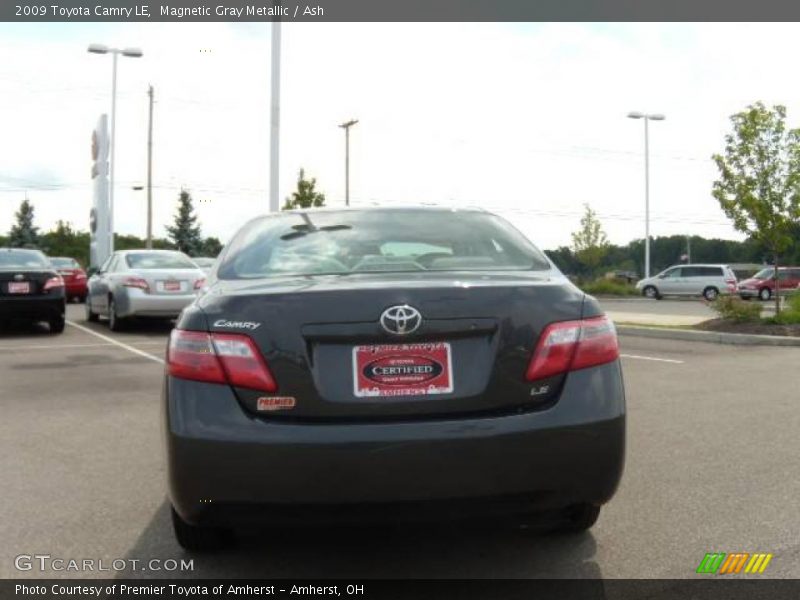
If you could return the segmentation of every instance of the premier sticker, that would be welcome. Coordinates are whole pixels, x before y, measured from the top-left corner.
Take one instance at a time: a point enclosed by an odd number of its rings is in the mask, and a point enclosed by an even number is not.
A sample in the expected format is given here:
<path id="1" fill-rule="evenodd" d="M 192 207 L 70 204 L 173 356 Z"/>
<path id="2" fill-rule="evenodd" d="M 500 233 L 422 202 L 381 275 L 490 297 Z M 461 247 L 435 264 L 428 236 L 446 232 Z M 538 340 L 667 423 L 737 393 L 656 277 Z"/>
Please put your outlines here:
<path id="1" fill-rule="evenodd" d="M 291 409 L 295 407 L 296 403 L 296 399 L 293 397 L 287 397 L 278 396 L 274 397 L 260 397 L 257 401 L 257 411 L 271 411 Z"/>

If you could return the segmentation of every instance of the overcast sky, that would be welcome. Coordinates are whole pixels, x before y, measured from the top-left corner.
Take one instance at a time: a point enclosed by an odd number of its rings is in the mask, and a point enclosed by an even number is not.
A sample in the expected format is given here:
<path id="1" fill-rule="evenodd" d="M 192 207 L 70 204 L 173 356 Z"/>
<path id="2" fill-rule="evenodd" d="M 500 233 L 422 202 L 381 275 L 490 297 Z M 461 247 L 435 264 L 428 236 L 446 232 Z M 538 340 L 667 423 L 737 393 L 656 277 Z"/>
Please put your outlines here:
<path id="1" fill-rule="evenodd" d="M 330 206 L 344 204 L 344 133 L 336 125 L 353 117 L 360 121 L 351 131 L 351 204 L 430 203 L 480 206 L 507 216 L 543 249 L 569 243 L 586 202 L 598 212 L 612 242 L 625 243 L 644 234 L 643 122 L 624 118 L 630 110 L 665 113 L 667 120 L 650 124 L 652 235 L 688 234 L 739 239 L 709 193 L 716 171 L 709 155 L 720 150 L 730 114 L 757 100 L 787 105 L 790 125 L 800 124 L 800 83 L 795 65 L 800 52 L 800 26 L 794 24 L 284 24 L 280 198 L 290 194 L 301 166 L 316 179 Z M 129 189 L 146 181 L 147 83 L 155 86 L 154 165 L 155 234 L 164 235 L 182 185 L 194 196 L 204 235 L 218 235 L 224 242 L 248 217 L 268 211 L 270 24 L 208 23 L 4 24 L 0 26 L 0 227 L 5 234 L 26 191 L 36 210 L 37 224 L 46 231 L 60 218 L 86 230 L 91 203 L 89 138 L 99 115 L 110 110 L 111 57 L 86 53 L 88 43 L 142 47 L 143 59 L 119 58 L 118 82 L 116 223 L 118 233 L 145 234 L 145 193 Z"/>

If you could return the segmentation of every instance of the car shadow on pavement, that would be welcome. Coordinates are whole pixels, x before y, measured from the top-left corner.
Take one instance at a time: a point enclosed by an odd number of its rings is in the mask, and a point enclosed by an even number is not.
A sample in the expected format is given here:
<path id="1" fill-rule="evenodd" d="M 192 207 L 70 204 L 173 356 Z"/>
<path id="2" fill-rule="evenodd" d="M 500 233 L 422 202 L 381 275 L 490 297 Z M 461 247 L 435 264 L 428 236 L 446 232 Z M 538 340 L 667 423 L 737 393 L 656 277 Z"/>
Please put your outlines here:
<path id="1" fill-rule="evenodd" d="M 18 339 L 22 337 L 50 337 L 50 329 L 46 322 L 36 322 L 11 320 L 0 323 L 0 341 L 7 338 L 11 338 Z"/>
<path id="2" fill-rule="evenodd" d="M 113 332 L 114 336 L 123 339 L 127 336 L 135 335 L 156 336 L 163 336 L 168 335 L 175 325 L 174 320 L 149 319 L 142 318 L 138 319 L 131 319 L 125 322 L 123 329 L 117 332 Z M 108 332 L 108 321 L 104 319 L 100 320 L 101 329 L 105 328 Z"/>
<path id="3" fill-rule="evenodd" d="M 116 573 L 119 578 L 348 578 L 369 579 L 402 578 L 602 578 L 601 570 L 595 561 L 596 543 L 592 533 L 561 535 L 529 531 L 507 525 L 484 526 L 442 525 L 405 525 L 355 528 L 337 527 L 274 530 L 262 529 L 237 533 L 237 543 L 230 548 L 209 554 L 188 553 L 179 547 L 173 537 L 168 503 L 164 501 L 125 558 L 141 561 L 138 565 L 156 559 L 193 560 L 193 570 L 171 572 L 143 570 L 129 570 Z"/>

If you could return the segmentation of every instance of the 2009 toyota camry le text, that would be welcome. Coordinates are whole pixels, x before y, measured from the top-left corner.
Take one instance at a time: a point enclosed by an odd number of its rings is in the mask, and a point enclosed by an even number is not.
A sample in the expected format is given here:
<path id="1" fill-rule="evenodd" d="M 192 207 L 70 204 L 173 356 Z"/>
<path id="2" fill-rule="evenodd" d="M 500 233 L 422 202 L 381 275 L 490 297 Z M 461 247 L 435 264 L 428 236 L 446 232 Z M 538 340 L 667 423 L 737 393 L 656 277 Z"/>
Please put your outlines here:
<path id="1" fill-rule="evenodd" d="M 234 236 L 207 277 L 207 291 L 183 311 L 169 341 L 164 392 L 170 499 L 176 538 L 187 550 L 211 549 L 230 539 L 230 531 L 239 526 L 384 520 L 473 518 L 542 519 L 563 530 L 578 531 L 591 527 L 619 484 L 624 463 L 625 401 L 616 331 L 595 300 L 570 283 L 540 251 L 504 219 L 486 212 L 425 207 L 295 211 L 255 218 Z"/>

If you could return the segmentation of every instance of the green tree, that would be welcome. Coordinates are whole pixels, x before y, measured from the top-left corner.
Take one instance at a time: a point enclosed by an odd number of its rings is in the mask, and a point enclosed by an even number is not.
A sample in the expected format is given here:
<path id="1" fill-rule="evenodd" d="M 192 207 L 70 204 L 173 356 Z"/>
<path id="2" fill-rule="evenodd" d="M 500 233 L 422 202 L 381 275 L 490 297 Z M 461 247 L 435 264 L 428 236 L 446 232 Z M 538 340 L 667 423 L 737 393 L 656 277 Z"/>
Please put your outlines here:
<path id="1" fill-rule="evenodd" d="M 11 247 L 38 247 L 39 241 L 38 227 L 34 226 L 34 207 L 27 198 L 21 204 L 19 209 L 15 214 L 16 222 L 10 229 L 8 242 Z"/>
<path id="2" fill-rule="evenodd" d="M 200 252 L 202 245 L 202 239 L 199 226 L 197 223 L 197 217 L 194 213 L 193 202 L 189 193 L 185 190 L 181 190 L 179 198 L 178 209 L 174 219 L 174 225 L 166 228 L 170 239 L 177 249 L 191 256 L 196 256 Z"/>
<path id="3" fill-rule="evenodd" d="M 56 228 L 40 236 L 40 248 L 51 256 L 64 256 L 76 259 L 81 265 L 88 265 L 90 238 L 88 232 L 75 231 L 72 227 L 70 223 L 59 220 L 56 225 Z"/>
<path id="4" fill-rule="evenodd" d="M 201 256 L 212 257 L 212 258 L 217 257 L 222 250 L 223 249 L 223 245 L 219 239 L 215 237 L 207 237 L 203 242 L 201 250 Z"/>
<path id="5" fill-rule="evenodd" d="M 736 229 L 759 241 L 773 257 L 776 277 L 781 255 L 793 246 L 792 234 L 800 215 L 800 129 L 788 129 L 786 125 L 786 108 L 777 104 L 770 109 L 758 102 L 731 116 L 733 131 L 725 136 L 724 154 L 716 154 L 712 157 L 719 171 L 719 177 L 713 184 L 712 193 Z M 775 293 L 776 313 L 779 312 L 779 294 Z"/>
<path id="6" fill-rule="evenodd" d="M 316 178 L 306 179 L 304 169 L 301 168 L 299 172 L 296 191 L 293 192 L 291 196 L 286 198 L 282 210 L 289 210 L 299 208 L 307 208 L 324 206 L 325 200 L 325 194 L 315 191 L 316 182 Z"/>
<path id="7" fill-rule="evenodd" d="M 146 248 L 146 243 L 145 239 L 134 235 L 124 234 L 117 234 L 115 237 L 115 250 L 134 250 Z M 177 248 L 168 240 L 163 238 L 153 238 L 152 243 L 153 249 L 158 249 L 173 250 Z"/>
<path id="8" fill-rule="evenodd" d="M 580 222 L 580 229 L 576 232 L 572 233 L 573 251 L 576 258 L 592 275 L 604 258 L 610 246 L 606 235 L 596 214 L 589 205 L 585 204 L 585 212 Z"/>

